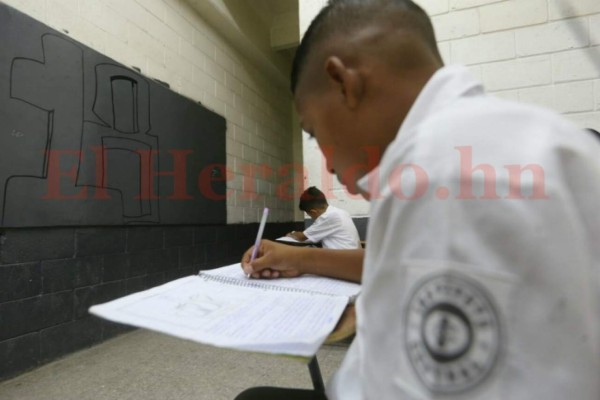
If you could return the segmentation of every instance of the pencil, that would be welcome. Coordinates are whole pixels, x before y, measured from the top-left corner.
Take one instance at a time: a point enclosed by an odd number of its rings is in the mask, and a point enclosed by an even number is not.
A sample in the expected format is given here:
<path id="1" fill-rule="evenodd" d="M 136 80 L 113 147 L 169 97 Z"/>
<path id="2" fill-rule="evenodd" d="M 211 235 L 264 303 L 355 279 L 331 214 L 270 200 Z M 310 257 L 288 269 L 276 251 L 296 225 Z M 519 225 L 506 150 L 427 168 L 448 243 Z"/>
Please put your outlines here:
<path id="1" fill-rule="evenodd" d="M 250 262 L 254 261 L 258 252 L 259 245 L 263 235 L 264 229 L 269 211 L 269 210 L 266 206 L 263 211 L 263 212 L 256 239 L 253 251 L 252 252 Z M 248 279 L 250 276 L 250 274 L 248 274 Z"/>

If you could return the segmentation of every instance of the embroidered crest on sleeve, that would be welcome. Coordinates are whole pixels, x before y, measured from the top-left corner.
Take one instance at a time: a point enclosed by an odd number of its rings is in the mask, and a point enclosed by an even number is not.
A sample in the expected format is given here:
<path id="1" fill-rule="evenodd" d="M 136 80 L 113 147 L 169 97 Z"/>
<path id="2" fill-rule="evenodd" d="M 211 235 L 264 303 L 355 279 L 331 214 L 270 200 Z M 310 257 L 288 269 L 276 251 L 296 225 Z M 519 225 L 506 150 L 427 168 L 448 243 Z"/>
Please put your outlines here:
<path id="1" fill-rule="evenodd" d="M 440 394 L 454 394 L 473 389 L 485 380 L 498 361 L 501 347 L 501 328 L 498 313 L 489 293 L 475 281 L 462 275 L 453 273 L 427 277 L 419 283 L 409 299 L 405 313 L 405 344 L 408 358 L 416 374 L 430 392 Z"/>

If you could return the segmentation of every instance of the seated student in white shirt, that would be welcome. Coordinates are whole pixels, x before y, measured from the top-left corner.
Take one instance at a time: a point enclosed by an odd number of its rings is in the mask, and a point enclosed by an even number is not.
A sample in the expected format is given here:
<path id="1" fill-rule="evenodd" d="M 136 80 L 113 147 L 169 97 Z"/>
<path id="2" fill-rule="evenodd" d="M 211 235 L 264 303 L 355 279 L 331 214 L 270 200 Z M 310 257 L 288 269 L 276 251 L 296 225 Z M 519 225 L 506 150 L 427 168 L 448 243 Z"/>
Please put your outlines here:
<path id="1" fill-rule="evenodd" d="M 327 385 L 327 394 L 305 389 L 257 388 L 246 391 L 236 399 L 421 400 L 531 400 L 600 400 L 600 214 L 597 210 L 600 193 L 600 142 L 556 113 L 488 95 L 464 66 L 443 66 L 430 18 L 411 0 L 331 0 L 311 24 L 297 50 L 292 75 L 292 91 L 303 130 L 314 136 L 320 146 L 333 149 L 325 154 L 328 167 L 352 193 L 361 192 L 371 203 L 367 249 L 343 250 L 301 248 L 262 241 L 256 258 L 244 254 L 241 267 L 257 279 L 317 272 L 329 276 L 361 281 L 362 289 L 356 303 L 357 333 L 340 368 Z M 364 162 L 366 146 L 380 153 L 372 170 L 363 172 L 354 167 Z M 317 271 L 317 265 L 330 266 Z"/>
<path id="2" fill-rule="evenodd" d="M 310 216 L 314 221 L 312 225 L 303 231 L 292 231 L 286 235 L 302 242 L 307 241 L 316 243 L 321 241 L 323 248 L 338 249 L 356 249 L 361 247 L 359 235 L 357 230 L 348 212 L 328 204 L 325 194 L 317 188 L 313 186 L 305 190 L 302 194 L 300 198 L 299 208 Z"/>

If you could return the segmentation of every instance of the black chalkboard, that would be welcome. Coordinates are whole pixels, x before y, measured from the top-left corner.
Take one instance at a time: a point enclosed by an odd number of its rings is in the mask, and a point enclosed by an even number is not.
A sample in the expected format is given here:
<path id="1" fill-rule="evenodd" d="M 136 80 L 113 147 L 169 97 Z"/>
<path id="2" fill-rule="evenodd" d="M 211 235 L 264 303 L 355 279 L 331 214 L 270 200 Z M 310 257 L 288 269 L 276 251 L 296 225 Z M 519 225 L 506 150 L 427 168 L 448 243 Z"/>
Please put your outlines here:
<path id="1" fill-rule="evenodd" d="M 0 227 L 20 227 L 145 224 L 216 224 L 226 222 L 226 188 L 225 121 L 223 117 L 81 44 L 6 5 L 0 4 Z"/>

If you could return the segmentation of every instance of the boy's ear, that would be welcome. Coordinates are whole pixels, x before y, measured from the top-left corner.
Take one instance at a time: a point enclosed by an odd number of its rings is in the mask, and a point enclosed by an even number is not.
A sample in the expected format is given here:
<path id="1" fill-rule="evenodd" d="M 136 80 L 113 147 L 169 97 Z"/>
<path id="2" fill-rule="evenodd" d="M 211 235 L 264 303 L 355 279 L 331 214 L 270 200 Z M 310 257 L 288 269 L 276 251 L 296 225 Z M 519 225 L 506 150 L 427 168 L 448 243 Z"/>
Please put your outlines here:
<path id="1" fill-rule="evenodd" d="M 325 63 L 325 69 L 328 77 L 338 89 L 343 97 L 348 107 L 355 108 L 360 103 L 363 93 L 363 79 L 356 69 L 353 69 L 346 66 L 340 58 L 335 56 L 329 56 Z"/>

